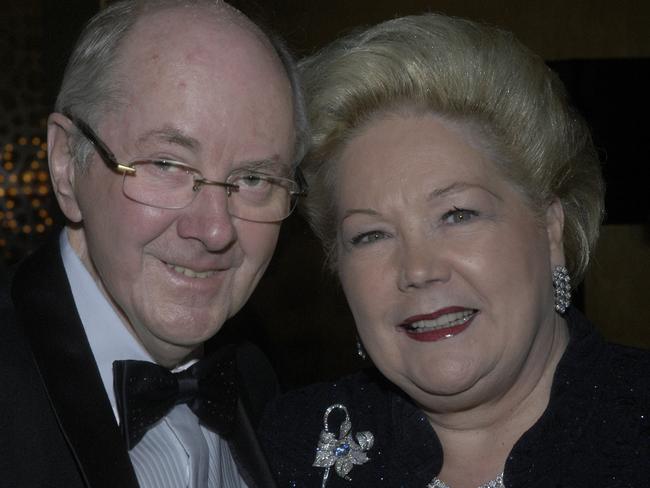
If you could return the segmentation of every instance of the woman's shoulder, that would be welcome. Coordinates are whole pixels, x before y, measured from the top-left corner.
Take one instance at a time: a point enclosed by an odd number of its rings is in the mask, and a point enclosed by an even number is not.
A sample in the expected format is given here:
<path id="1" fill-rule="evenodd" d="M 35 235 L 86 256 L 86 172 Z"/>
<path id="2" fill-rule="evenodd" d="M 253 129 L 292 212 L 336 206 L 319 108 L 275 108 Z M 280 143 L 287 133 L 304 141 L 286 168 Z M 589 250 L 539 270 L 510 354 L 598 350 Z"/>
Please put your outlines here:
<path id="1" fill-rule="evenodd" d="M 640 402 L 647 401 L 650 397 L 650 350 L 643 349 L 607 342 L 601 335 L 596 327 L 579 312 L 573 310 L 569 321 L 572 340 L 560 365 L 560 372 L 559 377 L 573 382 L 583 383 L 589 387 L 597 390 L 602 388 L 604 397 L 617 397 L 624 396 L 630 399 L 636 398 Z"/>
<path id="2" fill-rule="evenodd" d="M 608 352 L 605 371 L 602 372 L 602 382 L 594 382 L 594 388 L 602 388 L 598 405 L 602 417 L 612 417 L 612 424 L 631 423 L 635 425 L 637 430 L 644 430 L 646 436 L 650 431 L 650 351 L 614 344 L 607 344 Z M 650 448 L 650 442 L 645 444 Z"/>
<path id="3" fill-rule="evenodd" d="M 604 400 L 601 405 L 604 408 L 609 408 L 613 403 L 622 408 L 628 408 L 634 410 L 643 411 L 646 415 L 650 414 L 650 351 L 622 345 L 608 343 L 605 348 L 606 352 L 603 356 L 602 386 L 604 390 L 602 394 Z"/>
<path id="4" fill-rule="evenodd" d="M 563 369 L 556 379 L 554 397 L 547 420 L 554 419 L 544 426 L 549 437 L 558 436 L 554 441 L 543 445 L 567 445 L 565 455 L 561 456 L 566 467 L 567 486 L 598 486 L 605 479 L 614 480 L 607 486 L 645 486 L 650 475 L 650 444 L 647 439 L 650 432 L 650 351 L 606 342 L 594 333 L 585 336 L 584 347 L 575 348 L 576 354 L 570 358 L 570 368 Z M 557 465 L 559 447 L 545 451 L 553 454 L 552 462 Z"/>

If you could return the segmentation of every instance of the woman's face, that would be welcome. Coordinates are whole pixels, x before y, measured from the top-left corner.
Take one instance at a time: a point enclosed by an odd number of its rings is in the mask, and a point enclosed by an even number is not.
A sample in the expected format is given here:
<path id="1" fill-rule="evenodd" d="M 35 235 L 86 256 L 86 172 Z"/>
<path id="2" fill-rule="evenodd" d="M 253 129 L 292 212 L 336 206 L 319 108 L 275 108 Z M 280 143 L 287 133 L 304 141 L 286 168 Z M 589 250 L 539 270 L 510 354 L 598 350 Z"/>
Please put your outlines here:
<path id="1" fill-rule="evenodd" d="M 552 204 L 541 217 L 533 212 L 520 192 L 507 182 L 488 158 L 477 149 L 469 130 L 451 125 L 430 114 L 394 114 L 375 119 L 345 146 L 337 166 L 338 272 L 362 340 L 371 358 L 384 374 L 428 411 L 462 408 L 482 403 L 525 381 L 534 381 L 552 349 L 554 331 L 561 319 L 553 312 L 552 267 L 564 263 L 561 241 L 563 214 L 559 203 Z"/>

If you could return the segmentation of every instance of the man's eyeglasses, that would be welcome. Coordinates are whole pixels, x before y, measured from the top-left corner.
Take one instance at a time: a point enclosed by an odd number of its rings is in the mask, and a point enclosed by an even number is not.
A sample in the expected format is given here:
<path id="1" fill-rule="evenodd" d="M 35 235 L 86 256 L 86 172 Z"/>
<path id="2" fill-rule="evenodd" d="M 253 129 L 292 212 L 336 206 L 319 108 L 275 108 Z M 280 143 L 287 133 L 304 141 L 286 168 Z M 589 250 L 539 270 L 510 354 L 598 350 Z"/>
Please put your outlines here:
<path id="1" fill-rule="evenodd" d="M 228 195 L 228 211 L 233 217 L 256 222 L 278 222 L 289 216 L 295 207 L 299 197 L 306 195 L 306 183 L 299 169 L 295 173 L 295 179 L 277 176 L 253 169 L 242 168 L 235 170 L 222 182 L 207 179 L 196 169 L 181 162 L 161 159 L 143 159 L 120 164 L 114 154 L 90 127 L 87 123 L 65 110 L 63 112 L 93 146 L 106 165 L 113 170 L 123 174 L 123 192 L 128 198 L 145 205 L 166 209 L 182 209 L 191 204 L 203 185 L 211 185 L 223 187 Z"/>

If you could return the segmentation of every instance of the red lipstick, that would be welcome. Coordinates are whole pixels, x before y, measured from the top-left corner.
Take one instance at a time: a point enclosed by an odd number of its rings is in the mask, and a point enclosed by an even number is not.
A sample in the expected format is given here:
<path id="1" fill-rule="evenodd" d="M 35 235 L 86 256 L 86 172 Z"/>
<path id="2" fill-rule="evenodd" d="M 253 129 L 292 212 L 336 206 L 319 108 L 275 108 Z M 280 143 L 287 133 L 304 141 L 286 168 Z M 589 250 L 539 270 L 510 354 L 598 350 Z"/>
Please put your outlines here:
<path id="1" fill-rule="evenodd" d="M 415 340 L 423 342 L 433 342 L 453 337 L 461 333 L 469 327 L 478 313 L 478 310 L 466 308 L 466 307 L 453 306 L 443 308 L 432 313 L 413 316 L 408 318 L 398 326 L 403 328 L 408 337 Z M 444 326 L 444 324 L 417 324 L 424 321 L 432 322 L 449 314 L 449 326 Z"/>

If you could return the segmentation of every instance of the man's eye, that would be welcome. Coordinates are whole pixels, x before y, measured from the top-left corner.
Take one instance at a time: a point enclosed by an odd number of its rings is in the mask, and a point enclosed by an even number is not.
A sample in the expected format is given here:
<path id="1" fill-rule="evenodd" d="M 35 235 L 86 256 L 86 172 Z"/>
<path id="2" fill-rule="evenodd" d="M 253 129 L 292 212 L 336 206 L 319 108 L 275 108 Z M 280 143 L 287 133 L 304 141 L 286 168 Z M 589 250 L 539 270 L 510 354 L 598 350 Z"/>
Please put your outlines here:
<path id="1" fill-rule="evenodd" d="M 163 172 L 167 172 L 180 171 L 183 169 L 179 165 L 173 162 L 165 160 L 155 160 L 151 161 L 151 165 L 158 171 Z"/>
<path id="2" fill-rule="evenodd" d="M 239 179 L 241 185 L 242 184 L 248 186 L 255 186 L 259 185 L 262 181 L 262 179 L 259 175 L 253 174 L 250 174 L 243 176 Z"/>
<path id="3" fill-rule="evenodd" d="M 274 178 L 264 174 L 253 172 L 247 172 L 245 173 L 237 174 L 232 182 L 243 188 L 252 189 L 257 189 L 262 187 L 266 187 L 274 182 Z"/>
<path id="4" fill-rule="evenodd" d="M 450 224 L 459 224 L 466 223 L 470 221 L 477 216 L 478 216 L 478 212 L 471 210 L 455 207 L 453 209 L 445 213 L 442 217 L 443 223 Z"/>
<path id="5" fill-rule="evenodd" d="M 349 242 L 354 246 L 365 245 L 370 244 L 375 242 L 386 238 L 387 234 L 383 232 L 379 231 L 372 231 L 361 233 L 353 237 Z"/>

